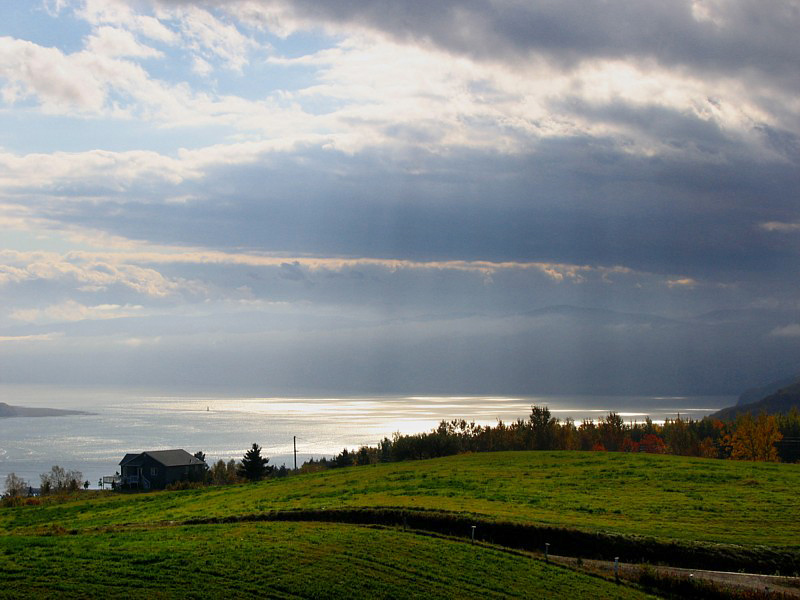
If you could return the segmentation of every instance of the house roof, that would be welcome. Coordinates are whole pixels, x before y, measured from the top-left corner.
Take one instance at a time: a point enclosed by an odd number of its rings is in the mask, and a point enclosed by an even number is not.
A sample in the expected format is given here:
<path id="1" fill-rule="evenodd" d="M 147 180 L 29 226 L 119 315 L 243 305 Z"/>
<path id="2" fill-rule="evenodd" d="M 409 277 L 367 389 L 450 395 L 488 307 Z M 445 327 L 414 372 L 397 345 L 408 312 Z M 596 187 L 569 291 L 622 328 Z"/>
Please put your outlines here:
<path id="1" fill-rule="evenodd" d="M 125 464 L 126 466 L 133 458 L 141 456 L 141 453 L 126 453 L 125 457 L 120 462 L 119 464 L 121 465 Z"/>
<path id="2" fill-rule="evenodd" d="M 127 453 L 120 463 L 120 466 L 141 466 L 147 456 L 166 467 L 194 465 L 204 463 L 183 449 L 174 449 L 172 450 L 165 450 L 147 451 L 139 453 Z"/>

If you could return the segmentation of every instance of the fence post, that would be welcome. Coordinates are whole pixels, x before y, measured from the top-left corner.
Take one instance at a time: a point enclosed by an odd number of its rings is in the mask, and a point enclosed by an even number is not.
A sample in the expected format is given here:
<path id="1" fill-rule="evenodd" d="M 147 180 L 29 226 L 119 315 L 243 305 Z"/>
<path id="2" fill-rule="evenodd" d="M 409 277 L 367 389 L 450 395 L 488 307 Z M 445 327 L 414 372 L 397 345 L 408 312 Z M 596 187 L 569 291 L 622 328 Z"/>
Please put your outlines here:
<path id="1" fill-rule="evenodd" d="M 546 562 L 549 562 L 549 548 L 550 544 L 549 543 L 545 543 L 545 558 Z"/>

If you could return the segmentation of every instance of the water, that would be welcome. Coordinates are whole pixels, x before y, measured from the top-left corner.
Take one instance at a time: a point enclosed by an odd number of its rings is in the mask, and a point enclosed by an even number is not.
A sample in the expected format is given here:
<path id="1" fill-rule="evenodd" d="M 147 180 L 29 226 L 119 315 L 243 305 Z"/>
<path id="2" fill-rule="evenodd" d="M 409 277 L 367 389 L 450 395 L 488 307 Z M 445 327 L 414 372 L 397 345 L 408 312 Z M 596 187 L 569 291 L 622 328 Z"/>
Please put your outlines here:
<path id="1" fill-rule="evenodd" d="M 649 415 L 655 422 L 680 415 L 696 419 L 736 402 L 735 396 L 674 397 L 618 396 L 531 396 L 509 397 L 468 396 L 393 396 L 305 398 L 272 397 L 268 398 L 194 394 L 168 394 L 144 390 L 107 390 L 36 386 L 0 386 L 0 401 L 16 405 L 92 411 L 93 415 L 27 418 L 0 418 L 0 488 L 8 472 L 14 472 L 36 487 L 41 474 L 57 464 L 67 469 L 79 469 L 94 488 L 101 476 L 114 474 L 122 457 L 129 452 L 181 447 L 192 453 L 202 449 L 208 461 L 240 459 L 253 442 L 260 444 L 273 465 L 293 465 L 292 440 L 297 437 L 298 465 L 309 458 L 334 455 L 343 449 L 374 444 L 395 432 L 416 433 L 433 429 L 442 419 L 463 418 L 485 425 L 527 417 L 532 404 L 547 405 L 554 416 L 562 420 L 571 417 L 578 423 L 584 419 L 597 419 L 614 410 L 627 421 L 642 421 Z"/>

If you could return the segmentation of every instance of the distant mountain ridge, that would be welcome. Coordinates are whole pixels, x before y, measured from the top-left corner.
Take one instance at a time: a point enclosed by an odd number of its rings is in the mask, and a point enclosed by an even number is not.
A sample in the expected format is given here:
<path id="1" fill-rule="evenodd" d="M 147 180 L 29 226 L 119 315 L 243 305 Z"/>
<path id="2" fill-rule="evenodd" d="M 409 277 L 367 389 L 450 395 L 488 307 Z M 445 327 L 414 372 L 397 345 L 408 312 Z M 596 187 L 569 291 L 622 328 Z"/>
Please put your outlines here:
<path id="1" fill-rule="evenodd" d="M 754 403 L 760 401 L 784 388 L 800 382 L 800 375 L 775 381 L 763 386 L 751 388 L 742 393 L 738 400 L 737 405 L 745 405 Z"/>
<path id="2" fill-rule="evenodd" d="M 800 411 L 800 378 L 794 378 L 790 384 L 754 402 L 742 404 L 740 399 L 740 403 L 734 406 L 723 409 L 712 414 L 711 417 L 723 420 L 733 420 L 742 414 L 749 413 L 755 416 L 762 413 L 771 414 L 787 413 L 796 407 Z M 770 389 L 773 384 L 756 390 Z M 750 390 L 741 396 L 746 398 L 745 394 L 755 390 Z"/>
<path id="3" fill-rule="evenodd" d="M 21 417 L 37 417 L 60 416 L 88 415 L 93 414 L 85 411 L 47 408 L 37 408 L 17 406 L 10 405 L 0 401 L 0 418 Z"/>

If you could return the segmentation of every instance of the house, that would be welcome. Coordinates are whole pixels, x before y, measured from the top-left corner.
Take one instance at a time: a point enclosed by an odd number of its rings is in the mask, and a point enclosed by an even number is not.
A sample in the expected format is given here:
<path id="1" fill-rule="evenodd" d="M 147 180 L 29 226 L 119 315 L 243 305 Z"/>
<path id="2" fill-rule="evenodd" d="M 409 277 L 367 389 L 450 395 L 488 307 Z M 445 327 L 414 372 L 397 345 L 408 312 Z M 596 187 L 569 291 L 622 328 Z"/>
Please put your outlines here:
<path id="1" fill-rule="evenodd" d="M 123 488 L 154 489 L 163 489 L 169 484 L 183 480 L 196 481 L 201 479 L 206 467 L 204 462 L 182 449 L 160 450 L 126 454 L 119 464 L 121 468 L 120 484 Z"/>

